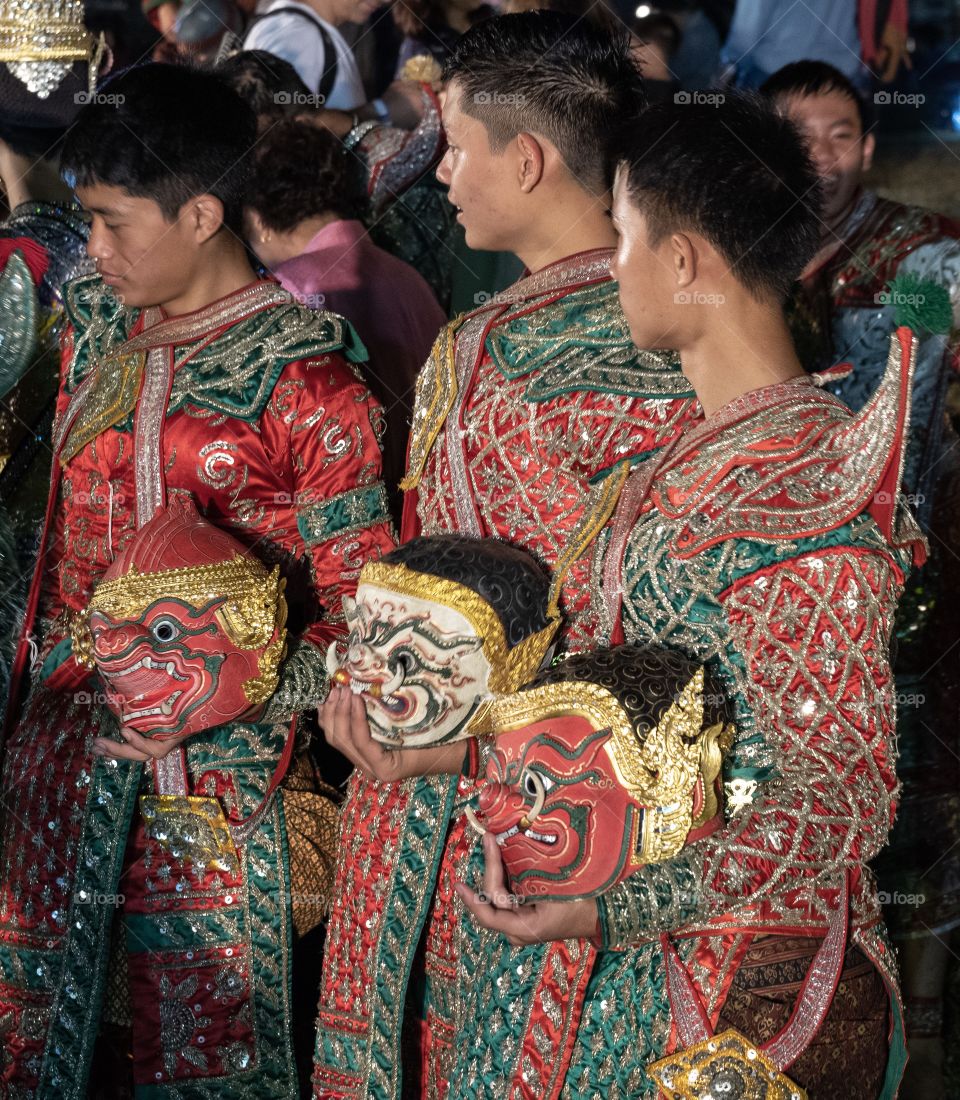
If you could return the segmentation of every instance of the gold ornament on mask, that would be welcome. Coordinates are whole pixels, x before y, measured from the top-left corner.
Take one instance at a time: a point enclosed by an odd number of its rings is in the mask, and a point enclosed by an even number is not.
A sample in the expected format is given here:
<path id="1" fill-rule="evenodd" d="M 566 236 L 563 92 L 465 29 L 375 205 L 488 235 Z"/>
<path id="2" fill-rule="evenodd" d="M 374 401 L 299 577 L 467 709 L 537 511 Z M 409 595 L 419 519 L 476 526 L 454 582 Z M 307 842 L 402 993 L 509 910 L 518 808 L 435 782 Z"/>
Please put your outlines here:
<path id="1" fill-rule="evenodd" d="M 259 659 L 260 676 L 243 682 L 244 693 L 253 705 L 261 704 L 273 694 L 279 681 L 279 666 L 285 653 L 287 606 L 284 594 L 285 583 L 276 565 L 271 572 L 255 557 L 236 554 L 230 561 L 145 573 L 133 567 L 125 575 L 99 584 L 91 598 L 85 615 L 74 621 L 72 631 L 74 657 L 83 666 L 93 668 L 94 662 L 89 620 L 92 613 L 99 612 L 116 621 L 137 619 L 156 601 L 174 598 L 198 610 L 216 600 L 225 601 L 214 614 L 218 624 L 232 643 L 240 649 L 253 650 L 265 647 Z"/>
<path id="2" fill-rule="evenodd" d="M 670 1100 L 701 1100 L 730 1096 L 740 1100 L 809 1100 L 806 1091 L 789 1079 L 762 1050 L 735 1029 L 729 1029 L 648 1065 L 647 1072 L 656 1082 L 663 1096 Z"/>
<path id="3" fill-rule="evenodd" d="M 481 642 L 482 650 L 490 667 L 488 690 L 496 694 L 515 692 L 534 675 L 542 663 L 560 623 L 560 616 L 555 600 L 551 598 L 547 611 L 548 625 L 511 648 L 508 644 L 502 622 L 493 607 L 471 588 L 447 579 L 409 569 L 404 564 L 376 561 L 366 563 L 361 573 L 360 584 L 367 584 L 408 596 L 444 605 L 460 612 L 470 623 Z M 469 727 L 472 733 L 485 732 L 488 728 L 489 706 L 483 705 L 473 717 Z"/>
<path id="4" fill-rule="evenodd" d="M 585 681 L 552 682 L 493 701 L 488 721 L 491 728 L 502 733 L 554 718 L 576 715 L 586 718 L 596 730 L 609 730 L 608 754 L 619 781 L 648 811 L 644 813 L 632 846 L 634 865 L 639 866 L 668 860 L 682 849 L 690 830 L 710 820 L 718 810 L 715 786 L 724 753 L 732 741 L 733 729 L 719 722 L 703 730 L 704 702 L 704 673 L 702 667 L 694 674 L 654 728 L 642 735 L 619 700 L 605 686 Z M 700 779 L 705 803 L 694 818 L 692 792 Z"/>
<path id="5" fill-rule="evenodd" d="M 88 62 L 88 91 L 92 93 L 96 85 L 96 76 L 106 52 L 104 36 L 94 39 L 84 24 L 84 6 L 82 0 L 0 0 L 0 62 L 5 62 L 9 71 L 40 99 L 47 99 L 59 86 L 76 61 Z"/>

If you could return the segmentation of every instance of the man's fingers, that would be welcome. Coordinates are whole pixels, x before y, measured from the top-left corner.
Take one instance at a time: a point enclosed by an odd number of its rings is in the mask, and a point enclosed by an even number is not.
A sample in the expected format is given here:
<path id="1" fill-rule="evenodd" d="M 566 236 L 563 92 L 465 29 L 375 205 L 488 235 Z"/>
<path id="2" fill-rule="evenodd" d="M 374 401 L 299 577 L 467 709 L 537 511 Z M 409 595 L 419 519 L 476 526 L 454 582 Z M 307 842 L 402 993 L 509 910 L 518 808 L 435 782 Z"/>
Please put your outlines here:
<path id="1" fill-rule="evenodd" d="M 516 897 L 508 891 L 501 853 L 499 847 L 493 834 L 487 832 L 484 837 L 483 842 L 485 862 L 483 881 L 483 892 L 490 900 L 493 905 L 500 909 L 514 909 L 518 906 Z"/>
<path id="2" fill-rule="evenodd" d="M 534 907 L 524 908 L 517 911 L 495 907 L 485 893 L 477 893 L 462 883 L 454 883 L 454 889 L 477 924 L 486 929 L 503 935 L 513 947 L 523 947 L 543 940 L 537 926 L 538 917 Z"/>
<path id="3" fill-rule="evenodd" d="M 151 758 L 160 759 L 167 755 L 176 747 L 176 743 L 157 741 L 146 738 L 129 728 L 121 727 L 119 733 L 129 747 Z"/>
<path id="4" fill-rule="evenodd" d="M 143 762 L 150 758 L 148 755 L 135 749 L 129 745 L 101 738 L 95 738 L 92 743 L 92 750 L 94 755 L 118 759 L 133 760 L 139 762 Z"/>

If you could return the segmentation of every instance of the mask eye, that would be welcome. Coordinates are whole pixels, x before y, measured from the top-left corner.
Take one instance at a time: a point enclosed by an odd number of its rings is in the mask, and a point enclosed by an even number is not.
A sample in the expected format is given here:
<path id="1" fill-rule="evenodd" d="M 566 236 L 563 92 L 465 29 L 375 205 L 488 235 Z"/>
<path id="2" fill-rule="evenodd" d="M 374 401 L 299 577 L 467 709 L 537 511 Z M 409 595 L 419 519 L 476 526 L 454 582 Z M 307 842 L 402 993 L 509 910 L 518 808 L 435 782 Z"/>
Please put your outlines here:
<path id="1" fill-rule="evenodd" d="M 535 798 L 543 792 L 547 791 L 555 785 L 553 779 L 543 773 L 535 772 L 530 769 L 525 769 L 522 779 L 522 788 L 524 793 L 530 797 Z"/>
<path id="2" fill-rule="evenodd" d="M 397 661 L 404 674 L 410 674 L 416 669 L 416 662 L 412 654 L 407 651 L 403 651 L 398 654 Z"/>
<path id="3" fill-rule="evenodd" d="M 180 627 L 175 621 L 165 618 L 161 618 L 154 623 L 151 627 L 151 634 L 156 641 L 162 644 L 171 642 L 180 636 Z"/>

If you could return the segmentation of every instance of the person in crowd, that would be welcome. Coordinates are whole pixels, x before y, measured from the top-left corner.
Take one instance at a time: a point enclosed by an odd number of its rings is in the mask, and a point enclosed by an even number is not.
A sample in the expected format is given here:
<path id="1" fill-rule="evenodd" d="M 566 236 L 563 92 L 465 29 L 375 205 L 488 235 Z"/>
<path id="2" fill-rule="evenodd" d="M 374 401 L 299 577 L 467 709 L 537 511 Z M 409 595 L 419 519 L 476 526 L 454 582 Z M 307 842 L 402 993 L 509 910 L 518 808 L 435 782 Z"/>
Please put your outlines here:
<path id="1" fill-rule="evenodd" d="M 789 63 L 803 59 L 817 60 L 830 64 L 859 86 L 866 87 L 874 78 L 888 83 L 895 78 L 901 66 L 910 67 L 907 32 L 907 0 L 893 0 L 889 5 L 873 0 L 810 0 L 799 6 L 791 0 L 738 0 L 722 54 L 723 60 L 733 72 L 735 83 L 742 88 L 757 88 L 773 73 Z"/>
<path id="2" fill-rule="evenodd" d="M 328 131 L 289 119 L 271 128 L 257 145 L 255 173 L 247 201 L 246 219 L 248 240 L 257 257 L 303 306 L 334 311 L 346 317 L 357 330 L 371 357 L 361 368 L 366 382 L 385 410 L 387 425 L 383 442 L 385 483 L 398 504 L 398 484 L 403 475 L 415 378 L 446 318 L 428 284 L 412 267 L 376 246 L 358 216 L 362 199 L 356 183 L 356 163 L 340 141 Z"/>
<path id="3" fill-rule="evenodd" d="M 416 77 L 418 68 L 425 66 L 427 59 L 433 59 L 435 66 L 427 70 L 439 76 L 443 63 L 452 50 L 458 38 L 480 19 L 494 14 L 494 9 L 480 0 L 412 0 L 412 2 L 394 3 L 391 8 L 392 17 L 402 35 L 397 61 L 396 78 Z"/>
<path id="4" fill-rule="evenodd" d="M 159 1097 L 226 1093 L 285 1098 L 298 1094 L 289 993 L 293 940 L 321 918 L 324 902 L 323 866 L 335 847 L 334 807 L 308 780 L 298 716 L 327 694 L 326 647 L 342 631 L 341 600 L 355 589 L 360 563 L 393 545 L 376 431 L 383 415 L 354 367 L 363 352 L 346 320 L 298 306 L 283 288 L 254 274 L 242 235 L 242 209 L 257 130 L 252 110 L 214 74 L 155 63 L 125 72 L 80 112 L 64 142 L 62 164 L 91 220 L 88 250 L 98 272 L 66 285 L 67 316 L 48 515 L 13 673 L 0 795 L 7 810 L 0 828 L 0 967 L 6 976 L 2 994 L 5 1087 L 36 1095 L 85 1095 L 94 1044 L 103 1021 L 126 1021 L 129 1042 L 123 1066 L 137 1088 Z M 143 566 L 115 579 L 99 628 L 91 620 L 91 601 L 143 531 L 176 506 L 243 549 L 218 564 L 191 561 L 214 536 L 180 544 L 183 562 L 154 572 Z M 240 685 L 248 707 L 227 711 L 209 702 L 229 687 L 225 643 L 252 650 L 272 637 L 255 674 Z M 105 631 L 116 662 L 126 660 L 127 709 L 90 666 L 104 655 L 91 629 Z M 275 567 L 273 605 L 248 575 Z M 241 717 L 192 730 L 185 722 L 228 713 Z M 150 717 L 165 725 L 163 739 L 152 738 Z M 147 689 L 156 706 L 136 708 Z M 286 581 L 286 618 L 277 593 Z"/>
<path id="5" fill-rule="evenodd" d="M 667 14 L 658 12 L 634 18 L 631 28 L 632 49 L 643 74 L 648 100 L 652 102 L 671 102 L 680 86 L 671 67 L 671 63 L 681 44 L 681 35 L 677 23 Z"/>
<path id="6" fill-rule="evenodd" d="M 339 28 L 348 22 L 365 23 L 385 0 L 266 0 L 251 19 L 242 41 L 243 50 L 263 50 L 290 62 L 319 104 L 332 109 L 356 113 L 361 120 L 374 120 L 412 130 L 420 119 L 421 98 L 415 82 L 395 81 L 383 95 L 368 102 L 355 57 Z"/>
<path id="7" fill-rule="evenodd" d="M 497 836 L 484 835 L 482 877 L 456 887 L 484 936 L 474 932 L 456 1047 L 459 1053 L 449 1100 L 485 1096 L 547 1080 L 558 1097 L 774 1095 L 894 1100 L 903 1070 L 902 1018 L 893 955 L 878 916 L 877 889 L 866 864 L 886 843 L 898 793 L 890 649 L 892 620 L 909 571 L 924 555 L 923 538 L 898 492 L 909 404 L 912 332 L 898 329 L 883 383 L 860 415 L 815 387 L 799 362 L 781 304 L 818 245 L 816 208 L 795 198 L 816 193 L 816 173 L 794 126 L 760 100 L 729 95 L 723 103 L 657 104 L 623 126 L 612 212 L 619 239 L 613 269 L 634 343 L 677 348 L 705 419 L 632 473 L 622 493 L 593 589 L 615 627 L 613 640 L 674 650 L 712 670 L 732 709 L 736 733 L 723 763 L 725 823 L 662 861 L 649 862 L 594 898 L 519 904 L 506 889 Z M 562 1032 L 541 989 L 548 981 L 572 1019 Z M 573 934 L 583 939 L 575 954 L 563 940 Z"/>
<path id="8" fill-rule="evenodd" d="M 16 8 L 10 19 L 19 53 L 0 67 L 0 182 L 10 212 L 0 225 L 0 399 L 0 693 L 6 698 L 14 640 L 33 570 L 38 532 L 44 519 L 44 500 L 50 472 L 50 443 L 58 373 L 57 354 L 63 314 L 62 286 L 65 281 L 92 269 L 85 249 L 88 227 L 68 185 L 60 176 L 59 153 L 63 138 L 89 91 L 98 66 L 92 63 L 96 44 L 82 23 L 82 12 L 68 13 L 62 22 L 40 28 L 28 20 L 26 8 Z M 43 96 L 34 80 L 55 57 L 65 70 Z"/>
<path id="9" fill-rule="evenodd" d="M 894 316 L 906 306 L 923 313 L 926 298 L 938 289 L 945 303 L 942 331 L 919 335 L 912 389 L 913 409 L 904 465 L 904 489 L 932 548 L 929 562 L 908 588 L 897 622 L 898 648 L 896 663 L 902 802 L 891 845 L 878 863 L 891 931 L 901 946 L 910 1060 L 903 1095 L 938 1100 L 945 1095 L 942 1077 L 943 990 L 950 956 L 949 935 L 960 923 L 960 678 L 954 661 L 936 659 L 957 643 L 960 603 L 948 578 L 960 544 L 957 503 L 960 493 L 960 443 L 948 414 L 957 385 L 960 314 L 960 224 L 935 212 L 881 198 L 863 184 L 877 141 L 860 95 L 843 73 L 819 61 L 805 61 L 788 65 L 769 78 L 762 90 L 802 131 L 812 153 L 823 195 L 820 248 L 804 269 L 792 300 L 793 329 L 807 370 L 828 372 L 828 389 L 856 411 L 865 405 L 883 375 Z M 849 364 L 845 374 L 829 370 L 839 363 Z"/>
<path id="10" fill-rule="evenodd" d="M 219 62 L 217 72 L 255 109 L 261 132 L 269 130 L 279 119 L 292 117 L 334 133 L 359 164 L 367 196 L 361 214 L 375 244 L 409 264 L 425 278 L 445 312 L 449 308 L 454 278 L 456 223 L 444 189 L 428 170 L 439 160 L 445 146 L 438 95 L 428 83 L 418 85 L 421 102 L 419 123 L 411 132 L 372 121 L 362 121 L 353 113 L 332 110 L 319 106 L 290 63 L 262 51 L 241 51 Z"/>
<path id="11" fill-rule="evenodd" d="M 630 464 L 647 461 L 695 419 L 699 413 L 673 358 L 632 348 L 609 269 L 614 238 L 609 216 L 608 140 L 617 122 L 643 99 L 642 81 L 625 36 L 611 37 L 583 19 L 539 10 L 479 22 L 460 39 L 445 69 L 444 124 L 450 144 L 438 171 L 472 248 L 515 251 L 530 274 L 444 328 L 418 381 L 407 469 L 403 539 L 447 532 L 504 539 L 562 574 L 574 556 L 579 560 L 559 588 L 565 621 L 559 648 L 574 653 L 602 642 L 605 629 L 589 585 L 591 564 Z M 465 985 L 478 979 L 461 970 L 454 929 L 460 910 L 451 886 L 469 846 L 462 820 L 453 818 L 453 805 L 472 789 L 479 768 L 478 741 L 388 752 L 371 740 L 362 699 L 334 689 L 320 714 L 327 739 L 357 765 L 343 814 L 344 835 L 354 839 L 341 850 L 322 981 L 314 1085 L 318 1096 L 442 1095 L 466 1048 L 454 1044 L 455 1010 Z M 554 1035 L 565 1034 L 573 1001 L 562 1003 Z M 415 1034 L 420 1053 L 400 1057 L 407 1035 Z"/>

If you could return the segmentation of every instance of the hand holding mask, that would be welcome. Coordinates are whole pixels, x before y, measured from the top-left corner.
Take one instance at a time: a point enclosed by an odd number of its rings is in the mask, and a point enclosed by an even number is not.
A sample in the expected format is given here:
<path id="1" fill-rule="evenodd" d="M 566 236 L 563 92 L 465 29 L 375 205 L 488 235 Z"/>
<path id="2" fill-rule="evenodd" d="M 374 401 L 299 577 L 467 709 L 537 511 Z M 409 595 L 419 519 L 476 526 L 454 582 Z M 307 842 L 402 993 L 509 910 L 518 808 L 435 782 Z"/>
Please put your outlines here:
<path id="1" fill-rule="evenodd" d="M 268 699 L 276 689 L 285 648 L 286 603 L 278 568 L 271 572 L 234 537 L 201 517 L 192 502 L 177 501 L 160 511 L 121 551 L 96 589 L 74 638 L 74 653 L 80 662 L 97 668 L 108 689 L 108 703 L 122 725 L 157 740 L 178 738 L 234 720 Z"/>
<path id="2" fill-rule="evenodd" d="M 526 553 L 494 539 L 472 539 L 455 535 L 415 539 L 362 569 L 355 599 L 343 600 L 350 633 L 345 643 L 331 643 L 326 663 L 333 682 L 347 685 L 364 699 L 372 738 L 395 748 L 432 746 L 465 739 L 483 730 L 494 694 L 513 691 L 535 673 L 547 654 L 559 621 L 546 572 Z"/>
<path id="3" fill-rule="evenodd" d="M 720 768 L 733 731 L 726 724 L 724 699 L 702 665 L 677 653 L 653 648 L 623 646 L 571 657 L 536 677 L 526 688 L 495 701 L 489 718 L 496 740 L 477 810 L 466 811 L 475 829 L 495 834 L 514 893 L 532 901 L 596 897 L 644 865 L 669 859 L 687 844 L 720 827 Z"/>

